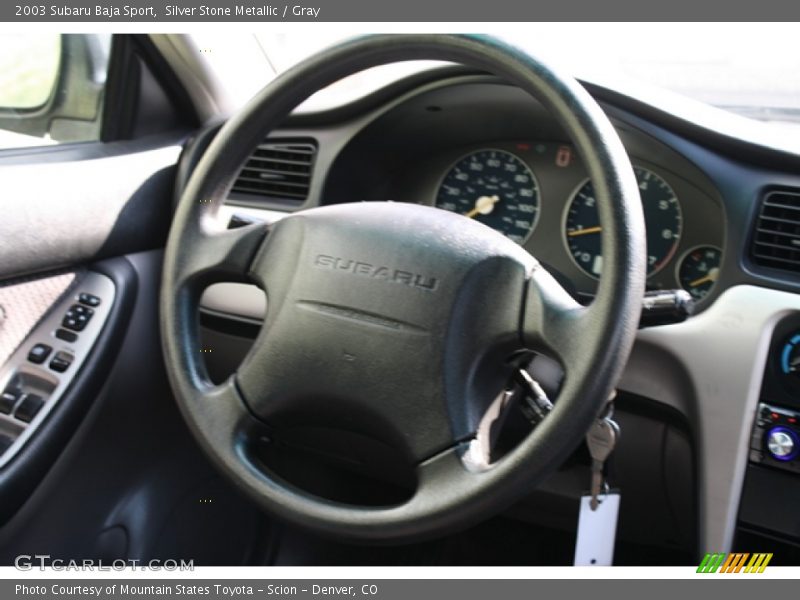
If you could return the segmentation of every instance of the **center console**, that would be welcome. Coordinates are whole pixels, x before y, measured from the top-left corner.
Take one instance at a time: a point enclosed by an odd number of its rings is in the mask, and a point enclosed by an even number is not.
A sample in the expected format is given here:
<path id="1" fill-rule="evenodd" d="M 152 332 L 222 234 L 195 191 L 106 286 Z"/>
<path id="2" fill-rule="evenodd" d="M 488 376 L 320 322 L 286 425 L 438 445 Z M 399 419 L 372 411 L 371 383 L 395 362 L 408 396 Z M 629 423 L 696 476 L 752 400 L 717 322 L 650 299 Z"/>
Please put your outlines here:
<path id="1" fill-rule="evenodd" d="M 751 552 L 765 551 L 774 553 L 778 564 L 797 564 L 800 556 L 800 521 L 797 517 L 796 507 L 800 504 L 800 315 L 794 314 L 780 321 L 774 331 L 765 368 L 758 407 L 754 419 L 749 444 L 749 461 L 740 505 L 736 545 L 736 551 Z"/>

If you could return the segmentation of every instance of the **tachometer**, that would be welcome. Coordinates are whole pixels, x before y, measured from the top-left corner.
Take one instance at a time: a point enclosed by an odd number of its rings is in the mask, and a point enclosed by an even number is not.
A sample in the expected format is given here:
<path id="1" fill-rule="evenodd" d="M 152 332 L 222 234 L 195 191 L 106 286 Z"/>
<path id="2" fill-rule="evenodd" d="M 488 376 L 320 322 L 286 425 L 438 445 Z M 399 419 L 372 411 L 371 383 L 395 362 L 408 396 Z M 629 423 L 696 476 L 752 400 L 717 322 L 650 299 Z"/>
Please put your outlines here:
<path id="1" fill-rule="evenodd" d="M 530 234 L 536 222 L 539 209 L 539 193 L 537 181 L 531 171 L 520 158 L 510 152 L 494 149 L 487 149 L 474 152 L 459 160 L 446 174 L 437 192 L 436 207 L 473 218 L 495 229 L 521 245 Z"/>
<path id="2" fill-rule="evenodd" d="M 664 179 L 648 169 L 637 167 L 634 170 L 638 182 L 643 205 L 647 235 L 647 271 L 648 277 L 660 270 L 675 255 L 682 229 L 682 213 L 676 194 Z M 592 183 L 588 181 L 579 188 L 572 199 L 566 216 L 565 233 L 567 247 L 576 264 L 591 277 L 599 277 L 602 270 L 601 237 L 602 231 Z"/>

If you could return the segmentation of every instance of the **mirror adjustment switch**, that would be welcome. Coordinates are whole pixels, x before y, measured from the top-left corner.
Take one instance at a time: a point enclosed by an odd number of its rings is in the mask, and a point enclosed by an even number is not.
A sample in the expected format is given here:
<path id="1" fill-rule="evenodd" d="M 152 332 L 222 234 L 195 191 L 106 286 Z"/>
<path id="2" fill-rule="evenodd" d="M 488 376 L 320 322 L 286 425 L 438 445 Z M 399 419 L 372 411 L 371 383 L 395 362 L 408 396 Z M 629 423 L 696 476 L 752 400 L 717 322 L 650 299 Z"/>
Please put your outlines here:
<path id="1" fill-rule="evenodd" d="M 10 414 L 19 399 L 19 395 L 11 391 L 4 391 L 0 396 L 0 413 L 5 414 Z"/>
<path id="2" fill-rule="evenodd" d="M 28 355 L 28 360 L 33 363 L 40 364 L 44 362 L 50 354 L 53 349 L 48 345 L 39 343 L 34 346 L 30 351 Z"/>
<path id="3" fill-rule="evenodd" d="M 14 413 L 15 418 L 26 423 L 30 423 L 44 404 L 44 400 L 41 396 L 34 394 L 27 394 L 17 408 L 15 414 Z"/>
<path id="4" fill-rule="evenodd" d="M 99 306 L 101 302 L 100 298 L 91 294 L 85 293 L 80 293 L 78 297 L 78 301 L 82 304 L 93 307 Z"/>
<path id="5" fill-rule="evenodd" d="M 50 369 L 60 373 L 65 372 L 70 366 L 75 357 L 67 351 L 58 351 L 49 364 Z"/>

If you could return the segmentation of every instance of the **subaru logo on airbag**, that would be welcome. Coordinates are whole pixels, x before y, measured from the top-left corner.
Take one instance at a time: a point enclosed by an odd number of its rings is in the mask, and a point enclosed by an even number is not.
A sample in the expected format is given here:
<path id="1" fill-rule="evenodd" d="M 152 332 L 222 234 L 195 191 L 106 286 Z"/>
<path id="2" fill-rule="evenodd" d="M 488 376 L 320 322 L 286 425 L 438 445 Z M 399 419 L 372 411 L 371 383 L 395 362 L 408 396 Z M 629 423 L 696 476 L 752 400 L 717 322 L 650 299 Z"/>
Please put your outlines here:
<path id="1" fill-rule="evenodd" d="M 352 274 L 379 280 L 389 281 L 429 291 L 435 291 L 439 283 L 438 279 L 409 271 L 396 269 L 390 267 L 323 254 L 317 254 L 314 260 L 314 266 L 339 272 Z"/>

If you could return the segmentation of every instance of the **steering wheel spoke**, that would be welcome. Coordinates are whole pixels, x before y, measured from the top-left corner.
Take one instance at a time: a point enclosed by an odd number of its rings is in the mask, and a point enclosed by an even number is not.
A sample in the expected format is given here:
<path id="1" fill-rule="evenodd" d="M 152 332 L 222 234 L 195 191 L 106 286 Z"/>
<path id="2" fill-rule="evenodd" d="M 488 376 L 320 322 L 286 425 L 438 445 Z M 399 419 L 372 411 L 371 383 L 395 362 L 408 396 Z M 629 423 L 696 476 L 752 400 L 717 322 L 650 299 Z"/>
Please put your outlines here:
<path id="1" fill-rule="evenodd" d="M 192 388 L 187 390 L 189 404 L 182 407 L 189 426 L 203 444 L 216 449 L 211 458 L 225 471 L 240 471 L 244 465 L 250 464 L 247 447 L 250 441 L 259 432 L 263 432 L 263 425 L 249 412 L 237 387 L 234 378 L 231 377 L 219 385 L 198 382 Z"/>
<path id="2" fill-rule="evenodd" d="M 232 377 L 222 383 L 214 386 L 203 386 L 195 397 L 196 409 L 193 417 L 206 438 L 207 442 L 219 448 L 223 448 L 227 446 L 234 447 L 242 431 L 247 428 L 247 424 L 254 422 L 253 418 L 247 409 Z M 213 429 L 207 426 L 213 422 Z"/>
<path id="3" fill-rule="evenodd" d="M 194 233 L 194 251 L 183 256 L 181 262 L 177 265 L 176 282 L 180 285 L 187 285 L 197 283 L 204 285 L 218 281 L 243 281 L 247 279 L 253 260 L 268 234 L 269 225 L 262 223 L 255 223 L 240 228 L 218 231 L 209 231 L 199 226 Z"/>
<path id="4" fill-rule="evenodd" d="M 554 277 L 540 266 L 533 273 L 528 281 L 526 293 L 525 311 L 522 318 L 521 335 L 526 346 L 534 350 L 555 355 L 565 369 L 569 369 L 581 355 L 592 309 L 580 305 L 559 283 Z"/>
<path id="5" fill-rule="evenodd" d="M 462 442 L 421 463 L 417 467 L 417 492 L 410 502 L 431 505 L 441 501 L 445 506 L 454 499 L 475 489 L 475 484 L 485 469 L 474 466 L 468 457 L 469 452 L 469 442 Z M 447 482 L 446 486 L 442 485 L 443 481 Z"/>

